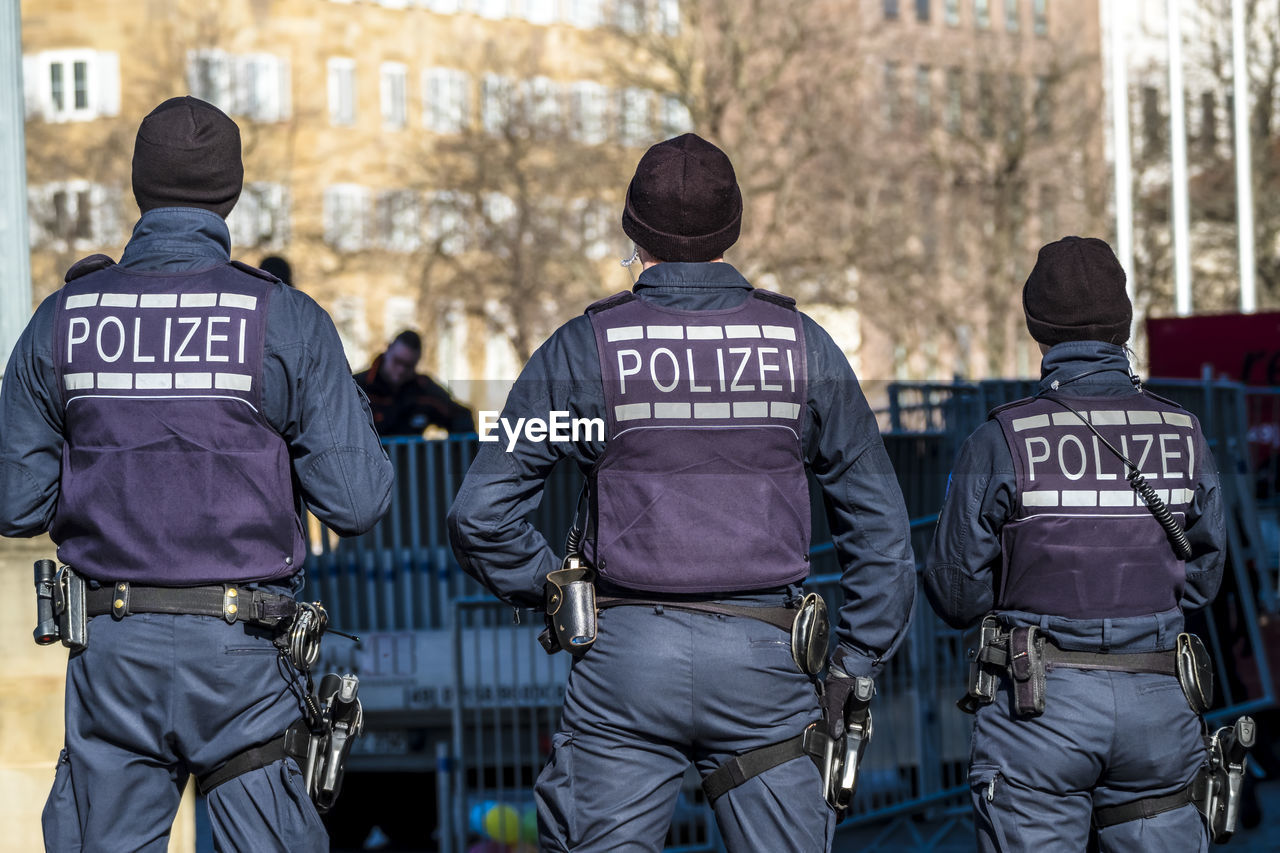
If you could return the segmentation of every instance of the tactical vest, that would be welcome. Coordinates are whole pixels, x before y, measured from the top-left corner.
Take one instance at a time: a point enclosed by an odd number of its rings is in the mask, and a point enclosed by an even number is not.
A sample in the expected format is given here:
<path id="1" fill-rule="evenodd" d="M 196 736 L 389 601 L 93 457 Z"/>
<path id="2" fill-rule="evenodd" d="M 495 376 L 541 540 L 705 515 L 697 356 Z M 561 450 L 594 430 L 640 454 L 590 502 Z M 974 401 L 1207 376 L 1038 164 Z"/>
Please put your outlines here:
<path id="1" fill-rule="evenodd" d="M 59 500 L 51 532 L 61 560 L 93 579 L 171 586 L 278 579 L 300 570 L 305 553 L 304 538 L 295 505 L 288 448 L 261 413 L 264 337 L 271 285 L 242 264 L 229 264 L 198 272 L 169 274 L 128 271 L 97 255 L 73 267 L 57 300 L 54 364 L 66 417 Z"/>
<path id="2" fill-rule="evenodd" d="M 801 442 L 806 406 L 807 364 L 803 331 L 793 300 L 755 289 L 740 307 L 727 310 L 687 311 L 659 307 L 625 292 L 588 308 L 601 363 L 607 413 L 607 448 L 593 471 L 592 506 L 596 527 L 587 550 L 599 573 L 618 585 L 638 590 L 677 593 L 727 592 L 778 586 L 804 578 L 809 571 L 810 503 Z"/>
<path id="3" fill-rule="evenodd" d="M 1036 398 L 999 409 L 994 413 L 1012 453 L 1017 479 L 1017 502 L 1012 519 L 1002 530 L 1003 571 L 997 606 L 1004 609 L 1075 618 L 1110 618 L 1146 615 L 1177 608 L 1185 582 L 1185 564 L 1175 555 L 1165 532 L 1127 481 L 1125 466 L 1074 413 L 1048 398 Z M 1194 494 L 1198 468 L 1206 451 L 1195 417 L 1173 404 L 1145 393 L 1122 397 L 1062 397 L 1135 465 L 1182 524 Z"/>

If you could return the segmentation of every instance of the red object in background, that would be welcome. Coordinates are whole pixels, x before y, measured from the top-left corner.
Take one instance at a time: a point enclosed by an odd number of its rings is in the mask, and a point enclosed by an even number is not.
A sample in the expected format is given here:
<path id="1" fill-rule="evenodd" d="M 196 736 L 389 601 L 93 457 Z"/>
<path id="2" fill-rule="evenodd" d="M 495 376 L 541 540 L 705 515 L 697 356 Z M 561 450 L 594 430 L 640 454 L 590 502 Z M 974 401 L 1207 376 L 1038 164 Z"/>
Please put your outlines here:
<path id="1" fill-rule="evenodd" d="M 1207 364 L 1212 378 L 1224 378 L 1252 386 L 1280 386 L 1280 312 L 1209 315 L 1178 318 L 1150 318 L 1146 321 L 1149 355 L 1148 375 L 1153 378 L 1175 378 L 1202 379 Z M 1255 468 L 1265 482 L 1264 492 L 1270 496 L 1280 487 L 1280 395 L 1260 394 L 1247 398 L 1248 436 Z"/>
<path id="2" fill-rule="evenodd" d="M 1148 375 L 1153 378 L 1202 378 L 1204 365 L 1210 365 L 1214 379 L 1223 377 L 1249 385 L 1280 386 L 1280 311 L 1267 313 L 1207 315 L 1178 318 L 1149 318 L 1146 322 L 1149 353 Z"/>

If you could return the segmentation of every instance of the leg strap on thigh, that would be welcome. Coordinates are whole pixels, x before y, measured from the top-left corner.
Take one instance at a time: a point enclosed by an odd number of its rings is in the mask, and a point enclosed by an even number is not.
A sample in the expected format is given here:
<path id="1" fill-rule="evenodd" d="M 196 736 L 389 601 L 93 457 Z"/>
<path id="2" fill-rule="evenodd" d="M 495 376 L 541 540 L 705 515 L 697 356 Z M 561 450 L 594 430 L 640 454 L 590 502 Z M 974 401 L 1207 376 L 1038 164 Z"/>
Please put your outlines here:
<path id="1" fill-rule="evenodd" d="M 300 720 L 278 737 L 267 743 L 252 747 L 234 756 L 214 770 L 197 777 L 198 790 L 202 795 L 206 795 L 221 784 L 246 773 L 262 768 L 290 756 L 298 760 L 306 758 L 309 733 L 304 721 Z"/>
<path id="2" fill-rule="evenodd" d="M 1167 795 L 1148 797 L 1120 805 L 1098 808 L 1093 811 L 1093 824 L 1096 828 L 1101 829 L 1134 820 L 1151 818 L 1163 813 L 1177 809 L 1194 802 L 1193 793 L 1194 779 L 1181 790 Z"/>
<path id="3" fill-rule="evenodd" d="M 784 741 L 755 749 L 734 757 L 725 762 L 703 780 L 702 788 L 709 802 L 713 802 L 721 796 L 752 778 L 782 764 L 802 756 L 809 756 L 817 762 L 819 757 L 809 746 L 810 730 L 816 727 L 812 724 L 800 734 Z"/>

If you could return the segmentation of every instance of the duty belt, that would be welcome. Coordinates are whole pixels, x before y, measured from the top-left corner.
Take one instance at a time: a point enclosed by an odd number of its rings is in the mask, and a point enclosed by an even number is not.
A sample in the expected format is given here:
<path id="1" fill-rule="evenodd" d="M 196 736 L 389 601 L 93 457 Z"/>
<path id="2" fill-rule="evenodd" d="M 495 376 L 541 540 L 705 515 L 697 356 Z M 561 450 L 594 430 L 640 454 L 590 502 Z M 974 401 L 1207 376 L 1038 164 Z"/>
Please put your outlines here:
<path id="1" fill-rule="evenodd" d="M 1088 652 L 1064 650 L 1046 641 L 1041 651 L 1046 668 L 1052 670 L 1055 666 L 1065 668 L 1115 671 L 1133 673 L 1147 673 L 1177 676 L 1175 650 L 1143 653 L 1114 653 Z M 989 646 L 979 654 L 979 660 L 999 667 L 1010 667 L 1013 663 L 1006 637 L 996 645 Z"/>
<path id="2" fill-rule="evenodd" d="M 109 614 L 118 619 L 134 614 L 147 613 L 216 616 L 230 623 L 241 622 L 272 628 L 289 620 L 298 607 L 292 596 L 242 588 L 234 584 L 187 587 L 141 586 L 125 582 L 118 583 L 86 591 L 86 610 L 89 617 Z"/>

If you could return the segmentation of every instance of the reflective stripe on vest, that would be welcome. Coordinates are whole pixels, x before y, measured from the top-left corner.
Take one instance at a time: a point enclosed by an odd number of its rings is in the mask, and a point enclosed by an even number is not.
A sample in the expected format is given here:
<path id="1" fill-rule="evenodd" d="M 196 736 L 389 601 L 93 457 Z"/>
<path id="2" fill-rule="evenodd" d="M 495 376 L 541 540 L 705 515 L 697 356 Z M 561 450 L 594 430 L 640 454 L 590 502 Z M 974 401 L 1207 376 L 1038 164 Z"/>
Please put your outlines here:
<path id="1" fill-rule="evenodd" d="M 644 591 L 700 593 L 764 588 L 796 581 L 806 576 L 811 519 L 801 443 L 807 380 L 805 344 L 799 313 L 756 290 L 738 309 L 708 311 L 679 311 L 655 306 L 639 298 L 590 313 L 601 361 L 607 412 L 607 446 L 595 470 L 596 537 L 587 550 L 601 574 L 621 586 Z"/>
<path id="2" fill-rule="evenodd" d="M 70 281 L 61 291 L 56 321 L 55 366 L 67 418 L 58 509 L 51 532 L 62 560 L 90 578 L 167 585 L 276 579 L 299 570 L 306 550 L 296 513 L 287 446 L 260 414 L 267 301 L 272 285 L 226 265 L 201 272 L 171 275 L 137 274 L 113 266 Z"/>
<path id="3" fill-rule="evenodd" d="M 1176 557 L 1162 528 L 1130 487 L 1125 466 L 1073 412 L 1043 397 L 995 413 L 1012 453 L 1017 479 L 1018 497 L 1013 519 L 1002 530 L 1003 570 L 999 607 L 1071 618 L 1108 618 L 1152 614 L 1177 607 L 1185 581 L 1184 564 Z M 1204 447 L 1195 418 L 1179 408 L 1137 393 L 1127 397 L 1062 397 L 1135 464 L 1182 523 L 1194 494 L 1198 461 Z"/>

